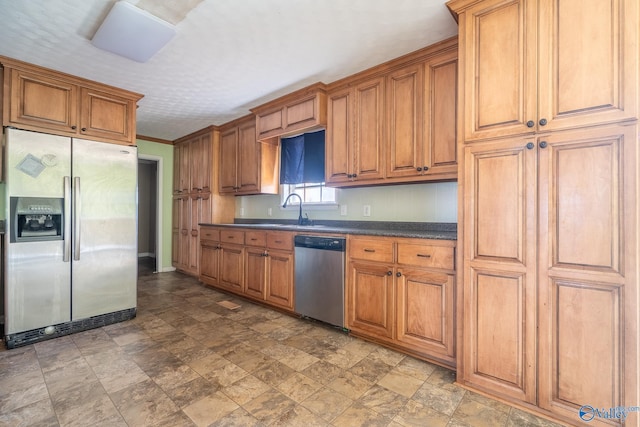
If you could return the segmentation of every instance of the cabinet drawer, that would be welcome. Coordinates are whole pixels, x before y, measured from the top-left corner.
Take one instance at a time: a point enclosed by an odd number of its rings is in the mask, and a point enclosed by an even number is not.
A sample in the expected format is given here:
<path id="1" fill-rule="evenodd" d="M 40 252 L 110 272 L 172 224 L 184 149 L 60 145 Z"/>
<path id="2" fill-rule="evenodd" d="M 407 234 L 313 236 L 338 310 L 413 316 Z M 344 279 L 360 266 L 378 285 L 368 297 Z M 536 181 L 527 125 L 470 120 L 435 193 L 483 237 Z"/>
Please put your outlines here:
<path id="1" fill-rule="evenodd" d="M 400 264 L 417 266 L 422 267 L 426 267 L 441 268 L 450 270 L 454 270 L 454 248 L 450 247 L 423 245 L 416 244 L 398 243 L 398 263 Z"/>
<path id="2" fill-rule="evenodd" d="M 357 259 L 385 262 L 389 263 L 393 261 L 393 240 L 375 239 L 359 239 L 351 239 L 349 250 L 349 257 Z"/>
<path id="3" fill-rule="evenodd" d="M 220 239 L 220 232 L 218 229 L 214 229 L 207 227 L 201 227 L 200 235 L 200 239 L 202 240 L 219 241 Z"/>
<path id="4" fill-rule="evenodd" d="M 245 239 L 246 245 L 263 247 L 266 246 L 266 232 L 262 231 L 245 231 Z"/>
<path id="5" fill-rule="evenodd" d="M 244 244 L 244 231 L 230 230 L 220 230 L 220 242 L 239 244 Z"/>
<path id="6" fill-rule="evenodd" d="M 293 250 L 293 234 L 286 232 L 267 232 L 267 247 L 271 249 L 277 249 L 291 251 Z"/>

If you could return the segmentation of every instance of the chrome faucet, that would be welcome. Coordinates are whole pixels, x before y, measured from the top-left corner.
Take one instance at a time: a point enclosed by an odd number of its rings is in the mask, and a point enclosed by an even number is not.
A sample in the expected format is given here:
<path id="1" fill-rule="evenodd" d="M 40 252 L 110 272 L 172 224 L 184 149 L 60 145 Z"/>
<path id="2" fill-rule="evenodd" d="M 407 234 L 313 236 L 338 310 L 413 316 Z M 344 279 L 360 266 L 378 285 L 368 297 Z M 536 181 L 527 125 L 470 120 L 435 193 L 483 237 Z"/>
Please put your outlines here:
<path id="1" fill-rule="evenodd" d="M 299 201 L 300 201 L 299 210 L 298 225 L 311 225 L 312 221 L 308 217 L 304 218 L 303 219 L 302 212 L 302 199 L 300 195 L 296 193 L 290 193 L 285 200 L 284 204 L 281 207 L 286 208 L 290 198 L 294 196 L 298 197 Z"/>

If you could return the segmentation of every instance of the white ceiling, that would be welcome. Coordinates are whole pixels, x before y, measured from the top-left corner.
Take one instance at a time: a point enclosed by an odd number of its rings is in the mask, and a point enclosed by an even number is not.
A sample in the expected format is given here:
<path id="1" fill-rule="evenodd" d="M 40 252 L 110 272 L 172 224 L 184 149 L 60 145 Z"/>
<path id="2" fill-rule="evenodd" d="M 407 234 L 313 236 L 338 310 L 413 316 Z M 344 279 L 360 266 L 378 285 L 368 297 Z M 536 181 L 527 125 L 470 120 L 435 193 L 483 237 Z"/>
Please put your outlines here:
<path id="1" fill-rule="evenodd" d="M 146 63 L 139 63 L 96 48 L 89 41 L 116 0 L 0 0 L 0 54 L 57 70 L 144 94 L 137 112 L 137 134 L 172 140 L 212 124 L 219 125 L 249 113 L 250 108 L 316 82 L 331 82 L 455 35 L 458 27 L 442 0 L 125 0 L 177 26 L 177 35 L 157 54 Z"/>

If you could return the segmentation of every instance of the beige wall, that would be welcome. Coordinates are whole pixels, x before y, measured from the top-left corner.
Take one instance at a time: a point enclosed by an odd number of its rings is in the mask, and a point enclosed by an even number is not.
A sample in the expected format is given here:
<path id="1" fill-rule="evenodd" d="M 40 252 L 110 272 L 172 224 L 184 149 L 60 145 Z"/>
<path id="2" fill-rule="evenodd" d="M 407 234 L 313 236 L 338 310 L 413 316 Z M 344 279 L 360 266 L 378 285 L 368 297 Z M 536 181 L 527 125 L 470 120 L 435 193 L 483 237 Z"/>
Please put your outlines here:
<path id="1" fill-rule="evenodd" d="M 339 207 L 328 210 L 315 210 L 303 207 L 303 211 L 313 220 L 391 221 L 414 222 L 440 222 L 457 223 L 457 182 L 452 182 L 383 186 L 348 189 L 338 189 L 336 196 L 338 205 L 347 205 L 347 216 L 341 216 Z M 261 195 L 236 197 L 236 218 L 257 219 L 297 219 L 298 210 L 282 209 L 280 195 Z M 369 205 L 371 209 L 371 217 L 363 217 L 363 205 Z M 267 215 L 270 207 L 273 215 Z"/>

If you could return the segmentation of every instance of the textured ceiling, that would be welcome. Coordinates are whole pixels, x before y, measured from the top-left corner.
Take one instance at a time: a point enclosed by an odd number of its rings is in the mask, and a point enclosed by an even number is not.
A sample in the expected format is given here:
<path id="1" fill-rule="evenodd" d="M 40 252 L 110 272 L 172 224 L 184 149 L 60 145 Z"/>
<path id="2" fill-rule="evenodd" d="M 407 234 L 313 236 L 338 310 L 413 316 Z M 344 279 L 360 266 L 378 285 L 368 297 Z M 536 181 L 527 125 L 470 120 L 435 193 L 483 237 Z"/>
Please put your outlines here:
<path id="1" fill-rule="evenodd" d="M 146 63 L 138 63 L 94 47 L 89 41 L 116 0 L 0 0 L 0 54 L 144 94 L 137 112 L 137 134 L 172 140 L 212 124 L 218 125 L 247 114 L 250 108 L 318 81 L 328 83 L 457 34 L 457 26 L 445 5 L 446 0 L 126 0 L 176 25 L 177 34 L 164 48 Z"/>

